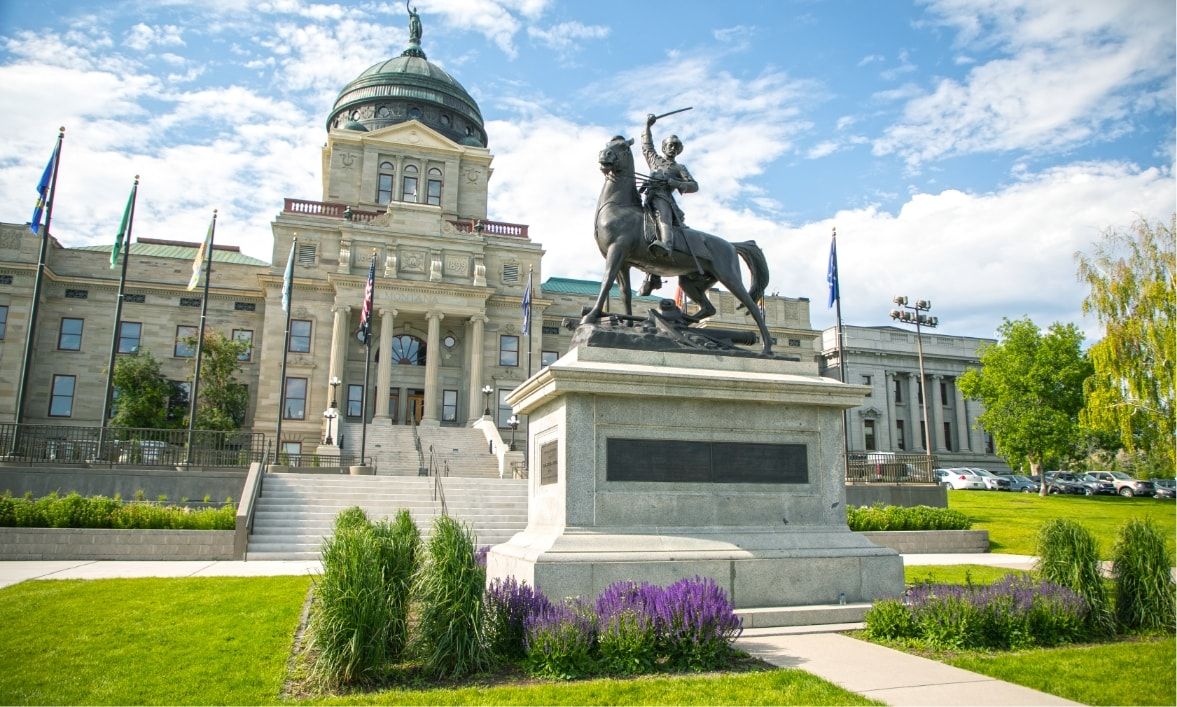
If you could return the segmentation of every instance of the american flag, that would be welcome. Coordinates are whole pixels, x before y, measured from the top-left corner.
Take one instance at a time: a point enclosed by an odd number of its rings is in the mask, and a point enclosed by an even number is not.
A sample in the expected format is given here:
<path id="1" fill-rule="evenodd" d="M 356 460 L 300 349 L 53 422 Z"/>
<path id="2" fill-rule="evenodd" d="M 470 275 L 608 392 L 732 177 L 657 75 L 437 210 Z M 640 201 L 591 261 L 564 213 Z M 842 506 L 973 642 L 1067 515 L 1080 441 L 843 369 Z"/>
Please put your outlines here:
<path id="1" fill-rule="evenodd" d="M 361 314 L 360 326 L 358 335 L 360 341 L 366 345 L 370 343 L 371 335 L 371 318 L 373 306 L 374 285 L 376 262 L 376 254 L 373 253 L 364 292 L 364 299 Z"/>

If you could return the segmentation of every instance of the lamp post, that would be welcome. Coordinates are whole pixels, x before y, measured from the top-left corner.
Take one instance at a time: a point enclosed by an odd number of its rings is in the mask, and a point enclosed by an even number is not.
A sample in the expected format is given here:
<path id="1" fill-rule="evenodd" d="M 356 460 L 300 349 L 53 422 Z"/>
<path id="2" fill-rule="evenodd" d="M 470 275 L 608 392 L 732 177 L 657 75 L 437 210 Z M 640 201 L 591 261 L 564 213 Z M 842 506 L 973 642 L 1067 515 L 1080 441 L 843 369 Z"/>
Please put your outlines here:
<path id="1" fill-rule="evenodd" d="M 928 458 L 932 457 L 931 432 L 928 414 L 930 396 L 926 389 L 922 343 L 922 327 L 935 328 L 938 324 L 938 318 L 923 313 L 930 311 L 931 305 L 929 300 L 917 300 L 914 305 L 909 305 L 908 296 L 895 296 L 892 302 L 900 308 L 891 310 L 890 314 L 891 318 L 901 323 L 914 324 L 916 328 L 917 338 L 917 347 L 920 377 L 919 389 L 922 393 L 923 401 L 923 416 L 925 444 L 925 448 Z"/>
<path id="2" fill-rule="evenodd" d="M 334 422 L 338 415 L 334 406 L 333 406 L 324 411 L 323 416 L 327 423 L 327 434 L 325 442 L 326 445 L 334 445 Z"/>
<path id="3" fill-rule="evenodd" d="M 492 386 L 486 384 L 481 390 L 484 395 L 484 416 L 488 417 L 490 416 L 489 401 L 490 397 L 494 390 Z"/>
<path id="4" fill-rule="evenodd" d="M 516 415 L 512 415 L 508 422 L 508 424 L 511 430 L 510 446 L 509 447 L 510 451 L 515 451 L 515 435 L 520 421 Z"/>
<path id="5" fill-rule="evenodd" d="M 336 392 L 338 387 L 341 383 L 341 380 L 336 376 L 332 376 L 329 381 L 332 390 L 331 401 L 329 407 L 333 409 L 337 409 L 337 396 Z"/>

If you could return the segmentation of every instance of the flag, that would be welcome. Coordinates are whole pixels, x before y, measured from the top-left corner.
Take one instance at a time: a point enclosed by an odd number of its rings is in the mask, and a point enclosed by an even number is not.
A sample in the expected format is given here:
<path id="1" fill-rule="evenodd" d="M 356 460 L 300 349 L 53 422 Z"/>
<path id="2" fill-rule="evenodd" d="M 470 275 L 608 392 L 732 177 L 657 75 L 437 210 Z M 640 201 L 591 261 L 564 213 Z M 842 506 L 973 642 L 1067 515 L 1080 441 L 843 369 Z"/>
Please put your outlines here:
<path id="1" fill-rule="evenodd" d="M 30 223 L 30 230 L 38 235 L 43 213 L 48 202 L 50 186 L 53 172 L 59 155 L 60 145 L 60 140 L 46 166 L 36 189 L 38 196 Z"/>
<path id="2" fill-rule="evenodd" d="M 282 311 L 289 311 L 292 291 L 295 252 L 297 239 L 293 239 L 284 275 L 282 294 Z"/>
<path id="3" fill-rule="evenodd" d="M 522 334 L 529 334 L 531 325 L 532 293 L 532 274 L 529 269 L 529 278 L 523 294 L 521 308 L 522 306 Z"/>
<path id="4" fill-rule="evenodd" d="M 680 284 L 676 289 L 674 300 L 676 306 L 680 311 L 684 311 L 685 303 L 685 294 Z"/>
<path id="5" fill-rule="evenodd" d="M 191 277 L 186 290 L 191 291 L 195 289 L 199 283 L 202 269 L 204 266 L 206 257 L 211 257 L 211 243 L 214 231 L 215 218 L 210 223 L 206 236 L 199 249 L 193 262 Z"/>
<path id="6" fill-rule="evenodd" d="M 115 268 L 121 251 L 124 238 L 127 232 L 130 221 L 135 195 L 135 188 L 133 187 L 128 199 L 121 222 L 115 241 L 112 247 L 110 259 L 110 269 Z"/>
<path id="7" fill-rule="evenodd" d="M 366 345 L 370 344 L 371 334 L 371 318 L 373 306 L 375 272 L 376 264 L 376 254 L 373 253 L 364 292 L 364 299 L 361 312 L 360 326 L 358 333 L 359 340 Z"/>
<path id="8" fill-rule="evenodd" d="M 838 276 L 838 270 L 836 250 L 836 234 L 832 237 L 831 242 L 827 275 L 827 281 L 829 288 L 829 297 L 827 307 L 833 307 L 835 301 L 840 300 L 840 292 Z"/>

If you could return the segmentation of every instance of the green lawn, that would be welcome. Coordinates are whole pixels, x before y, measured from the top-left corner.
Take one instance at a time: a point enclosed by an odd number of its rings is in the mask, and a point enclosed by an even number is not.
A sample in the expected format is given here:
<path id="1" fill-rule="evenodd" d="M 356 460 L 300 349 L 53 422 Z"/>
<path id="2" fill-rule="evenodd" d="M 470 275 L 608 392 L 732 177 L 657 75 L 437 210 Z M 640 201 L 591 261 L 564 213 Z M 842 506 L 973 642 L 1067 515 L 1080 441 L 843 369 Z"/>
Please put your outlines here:
<path id="1" fill-rule="evenodd" d="M 923 583 L 965 585 L 969 580 L 974 584 L 991 584 L 1012 573 L 1023 574 L 1025 573 L 1016 569 L 978 565 L 965 564 L 961 565 L 924 565 L 904 566 L 905 584 L 909 585 Z"/>
<path id="2" fill-rule="evenodd" d="M 1100 544 L 1101 558 L 1109 559 L 1119 528 L 1130 518 L 1151 518 L 1166 538 L 1170 557 L 1174 551 L 1174 537 L 1177 532 L 1177 515 L 1174 503 L 1150 498 L 1091 497 L 1055 495 L 1043 498 L 1033 494 L 949 490 L 948 495 L 949 508 L 966 513 L 973 521 L 973 529 L 989 530 L 991 552 L 1034 555 L 1038 527 L 1047 520 L 1060 517 L 1071 518 L 1089 529 Z"/>
<path id="3" fill-rule="evenodd" d="M 310 581 L 308 577 L 211 578 L 68 581 L 30 581 L 0 589 L 0 704 L 270 704 L 279 702 L 298 619 Z M 800 670 L 770 670 L 731 674 L 553 683 L 437 690 L 389 690 L 330 698 L 329 702 L 349 704 L 602 704 L 738 704 L 827 705 L 877 704 Z"/>

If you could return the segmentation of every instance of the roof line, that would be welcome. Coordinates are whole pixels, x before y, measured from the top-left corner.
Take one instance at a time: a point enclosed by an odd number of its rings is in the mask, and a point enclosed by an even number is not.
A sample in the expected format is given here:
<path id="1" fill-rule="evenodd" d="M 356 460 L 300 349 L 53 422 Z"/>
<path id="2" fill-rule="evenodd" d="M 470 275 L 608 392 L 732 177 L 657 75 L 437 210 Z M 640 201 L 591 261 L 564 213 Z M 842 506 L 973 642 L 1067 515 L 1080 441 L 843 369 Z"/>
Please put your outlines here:
<path id="1" fill-rule="evenodd" d="M 138 243 L 153 245 L 160 245 L 184 247 L 200 248 L 201 242 L 180 241 L 164 239 L 144 238 L 135 238 Z M 213 244 L 213 250 L 217 250 L 233 252 L 240 252 L 240 247 L 236 245 Z"/>

